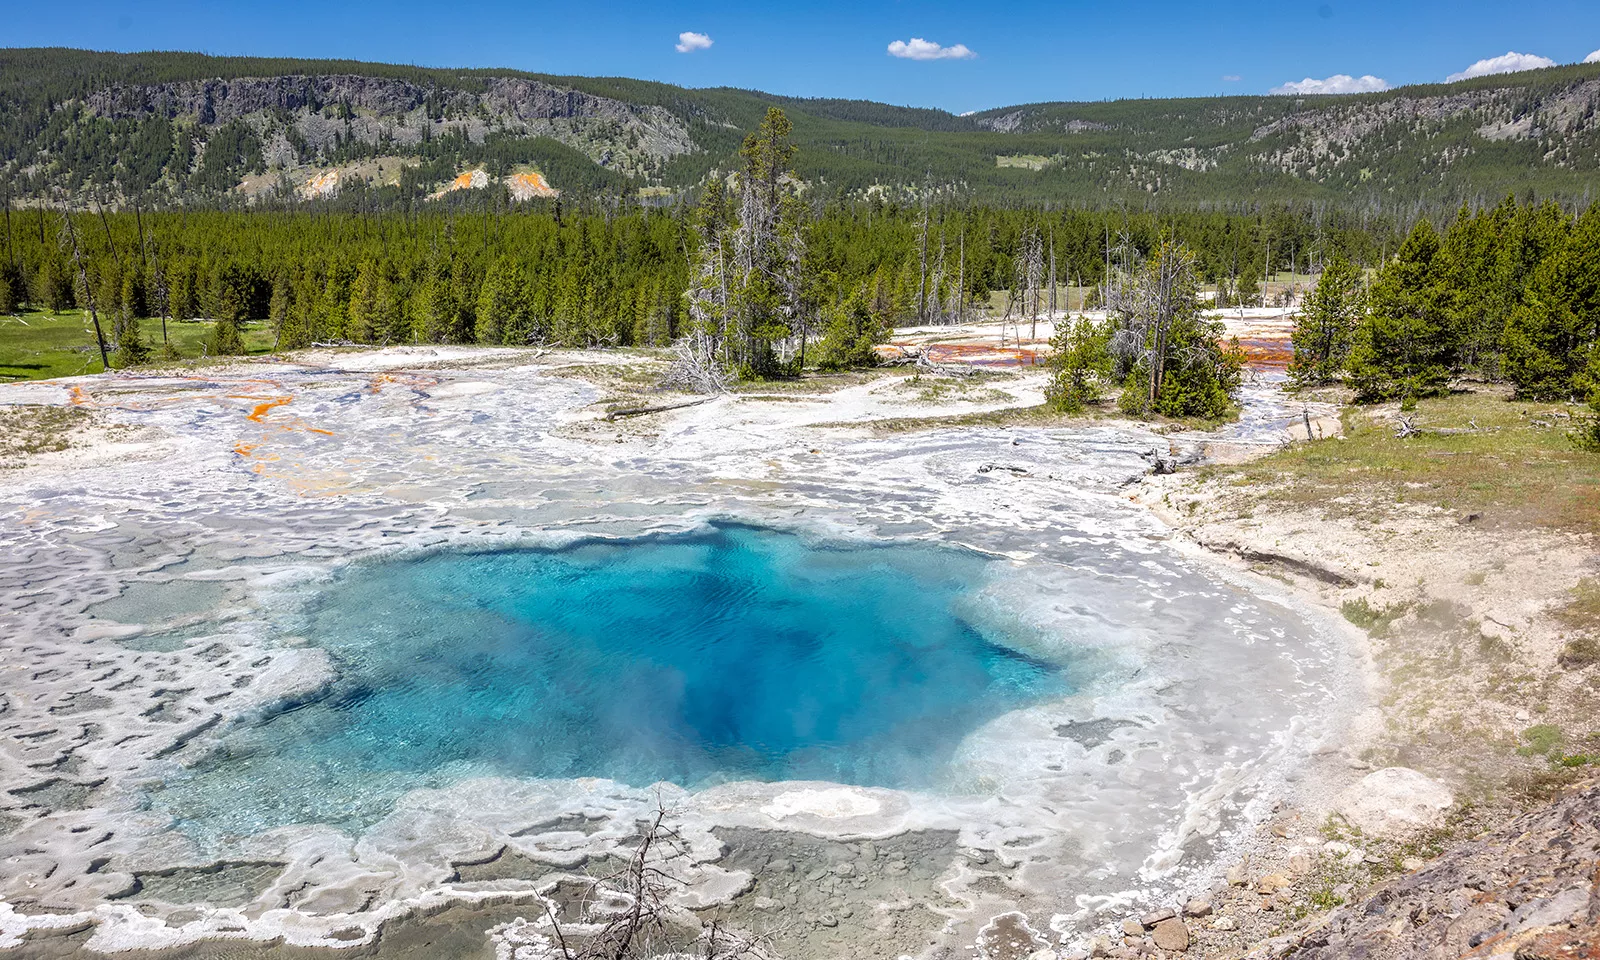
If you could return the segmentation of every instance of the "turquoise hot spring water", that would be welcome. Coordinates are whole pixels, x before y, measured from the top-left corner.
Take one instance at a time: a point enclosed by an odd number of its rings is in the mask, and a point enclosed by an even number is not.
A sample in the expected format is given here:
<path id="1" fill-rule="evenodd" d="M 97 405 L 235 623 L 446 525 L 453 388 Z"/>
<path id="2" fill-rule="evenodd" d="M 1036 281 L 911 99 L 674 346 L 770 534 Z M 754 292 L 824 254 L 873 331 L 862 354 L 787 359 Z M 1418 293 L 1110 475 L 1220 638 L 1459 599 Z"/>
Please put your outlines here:
<path id="1" fill-rule="evenodd" d="M 821 542 L 769 529 L 723 524 L 698 533 L 620 541 L 588 540 L 564 548 L 442 553 L 352 566 L 314 596 L 293 626 L 333 657 L 339 676 L 327 694 L 227 735 L 220 750 L 158 791 L 152 802 L 202 834 L 235 837 L 286 823 L 329 823 L 357 831 L 383 817 L 401 792 L 477 776 L 544 778 L 604 777 L 639 787 L 664 780 L 693 788 L 730 780 L 813 780 L 910 789 L 948 787 L 951 755 L 964 736 L 1002 713 L 1072 693 L 1075 668 L 996 626 L 979 594 L 1001 563 L 973 551 L 924 545 Z"/>

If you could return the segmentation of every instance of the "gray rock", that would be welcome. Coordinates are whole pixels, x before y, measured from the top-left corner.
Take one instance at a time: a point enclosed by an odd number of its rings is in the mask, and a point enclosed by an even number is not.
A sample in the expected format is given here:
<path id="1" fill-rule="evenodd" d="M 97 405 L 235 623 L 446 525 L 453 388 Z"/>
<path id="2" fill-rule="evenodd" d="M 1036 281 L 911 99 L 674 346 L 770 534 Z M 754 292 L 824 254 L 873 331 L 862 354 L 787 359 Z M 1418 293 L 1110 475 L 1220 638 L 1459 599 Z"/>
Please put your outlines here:
<path id="1" fill-rule="evenodd" d="M 1389 767 L 1372 772 L 1341 794 L 1335 804 L 1335 811 L 1354 826 L 1369 834 L 1388 837 L 1402 836 L 1442 825 L 1444 814 L 1454 803 L 1454 795 L 1448 786 L 1409 768 Z"/>
<path id="2" fill-rule="evenodd" d="M 1152 928 L 1162 921 L 1172 918 L 1176 916 L 1176 911 L 1171 908 L 1160 908 L 1144 915 L 1141 919 L 1142 925 L 1147 928 Z"/>
<path id="3" fill-rule="evenodd" d="M 1206 917 L 1213 913 L 1213 905 L 1208 899 L 1194 899 L 1187 902 L 1184 909 L 1185 916 L 1193 917 Z"/>
<path id="4" fill-rule="evenodd" d="M 1536 899 L 1520 906 L 1513 912 L 1512 923 L 1518 928 L 1529 928 L 1558 925 L 1569 922 L 1577 912 L 1587 909 L 1590 898 L 1589 892 L 1580 888 L 1567 889 L 1553 897 Z"/>

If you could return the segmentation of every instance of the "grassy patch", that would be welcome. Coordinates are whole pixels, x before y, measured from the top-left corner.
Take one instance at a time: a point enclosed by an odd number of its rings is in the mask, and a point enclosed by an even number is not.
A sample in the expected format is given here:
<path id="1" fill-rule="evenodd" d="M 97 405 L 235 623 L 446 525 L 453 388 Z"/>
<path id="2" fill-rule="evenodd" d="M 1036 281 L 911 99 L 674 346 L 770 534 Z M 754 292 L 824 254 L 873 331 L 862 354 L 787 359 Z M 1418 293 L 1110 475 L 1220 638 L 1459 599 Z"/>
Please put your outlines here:
<path id="1" fill-rule="evenodd" d="M 1574 588 L 1572 601 L 1556 615 L 1567 626 L 1577 629 L 1589 631 L 1600 630 L 1600 582 L 1592 578 L 1585 578 Z"/>
<path id="2" fill-rule="evenodd" d="M 1407 603 L 1399 603 L 1376 607 L 1371 604 L 1365 597 L 1344 601 L 1340 611 L 1347 621 L 1358 627 L 1367 631 L 1373 637 L 1386 637 L 1393 623 L 1405 615 L 1411 605 Z"/>
<path id="3" fill-rule="evenodd" d="M 984 403 L 1015 401 L 1013 394 L 986 385 L 1000 375 L 980 373 L 958 378 L 914 375 L 903 382 L 901 389 L 911 392 L 918 402 L 935 403 L 958 400 L 967 402 Z"/>
<path id="4" fill-rule="evenodd" d="M 1396 438 L 1390 408 L 1352 408 L 1344 414 L 1345 439 L 1297 445 L 1244 465 L 1211 468 L 1212 474 L 1228 476 L 1235 485 L 1253 488 L 1264 499 L 1322 511 L 1327 516 L 1371 517 L 1387 506 L 1411 504 L 1441 507 L 1481 525 L 1590 531 L 1600 527 L 1600 455 L 1577 449 L 1570 438 L 1571 419 L 1582 411 L 1572 405 L 1511 401 L 1502 392 L 1480 390 L 1420 401 L 1412 419 L 1425 430 L 1470 430 L 1453 434 L 1429 432 L 1404 439 Z"/>
<path id="5" fill-rule="evenodd" d="M 968 426 L 1042 426 L 1065 425 L 1090 419 L 1119 416 L 1113 407 L 1093 408 L 1071 416 L 1062 413 L 1045 404 L 1025 407 L 1010 407 L 998 410 L 940 416 L 887 418 L 864 423 L 860 422 L 825 423 L 817 426 L 852 427 L 869 426 L 875 433 L 892 434 Z"/>
<path id="6" fill-rule="evenodd" d="M 20 466 L 19 461 L 26 456 L 65 450 L 72 445 L 71 436 L 74 431 L 87 423 L 90 417 L 88 412 L 79 408 L 29 405 L 12 407 L 0 407 L 0 466 Z"/>
<path id="7" fill-rule="evenodd" d="M 997 155 L 995 159 L 997 168 L 1015 168 L 1039 171 L 1049 164 L 1050 159 L 1042 155 Z"/>
<path id="8" fill-rule="evenodd" d="M 1600 663 L 1600 641 L 1592 636 L 1581 636 L 1568 641 L 1557 658 L 1561 666 L 1570 670 L 1582 669 Z"/>
<path id="9" fill-rule="evenodd" d="M 1524 745 L 1517 750 L 1519 754 L 1525 756 L 1550 756 L 1561 748 L 1565 742 L 1565 735 L 1559 726 L 1552 724 L 1539 724 L 1525 729 L 1521 735 Z"/>
<path id="10" fill-rule="evenodd" d="M 102 372 L 101 361 L 92 324 L 86 312 L 74 310 L 58 314 L 36 311 L 0 317 L 0 382 L 52 378 Z M 169 320 L 166 324 L 168 339 L 184 358 L 199 358 L 203 352 L 203 344 L 211 335 L 213 326 L 210 322 Z M 270 353 L 274 337 L 263 322 L 246 323 L 242 333 L 248 354 Z M 142 338 L 151 346 L 153 355 L 159 355 L 162 339 L 161 320 L 146 320 L 141 323 Z M 109 337 L 109 318 L 101 317 L 102 328 Z"/>
<path id="11" fill-rule="evenodd" d="M 891 367 L 874 367 L 830 372 L 807 370 L 798 376 L 765 380 L 742 381 L 733 386 L 734 393 L 772 393 L 825 394 L 903 373 L 903 369 Z"/>

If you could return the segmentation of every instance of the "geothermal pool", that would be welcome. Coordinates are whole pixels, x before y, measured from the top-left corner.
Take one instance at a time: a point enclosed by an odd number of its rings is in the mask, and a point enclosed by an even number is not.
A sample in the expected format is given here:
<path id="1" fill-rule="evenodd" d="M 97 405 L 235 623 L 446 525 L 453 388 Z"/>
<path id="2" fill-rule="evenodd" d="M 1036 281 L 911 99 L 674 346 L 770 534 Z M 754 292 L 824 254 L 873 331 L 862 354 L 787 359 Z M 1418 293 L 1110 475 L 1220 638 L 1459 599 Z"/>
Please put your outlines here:
<path id="1" fill-rule="evenodd" d="M 951 759 L 963 737 L 1001 714 L 1068 695 L 1073 655 L 1001 629 L 981 599 L 998 563 L 972 551 L 929 546 L 827 543 L 769 529 L 721 524 L 693 534 L 480 553 L 439 552 L 412 559 L 357 565 L 311 599 L 293 629 L 333 656 L 339 680 L 317 699 L 225 738 L 216 754 L 158 792 L 157 807 L 203 835 L 244 835 L 292 823 L 330 823 L 357 833 L 380 820 L 404 791 L 481 776 L 552 778 L 602 777 L 642 789 L 663 780 L 696 790 L 727 780 L 813 780 L 876 787 L 961 789 Z"/>
<path id="2" fill-rule="evenodd" d="M 1192 441 L 1125 424 L 944 426 L 880 433 L 878 422 L 1039 404 L 1041 375 L 999 376 L 964 400 L 926 400 L 921 386 L 895 374 L 808 396 L 725 396 L 699 406 L 611 424 L 583 365 L 624 363 L 610 354 L 389 350 L 183 377 L 131 376 L 4 386 L 0 402 L 78 404 L 117 428 L 94 447 L 0 480 L 0 960 L 192 948 L 269 958 L 277 944 L 397 957 L 408 928 L 428 944 L 447 919 L 461 955 L 492 954 L 498 924 L 540 915 L 539 892 L 633 851 L 639 822 L 666 807 L 688 851 L 672 865 L 681 904 L 772 935 L 787 959 L 967 952 L 994 917 L 1019 911 L 1051 942 L 1211 883 L 1357 703 L 1338 638 L 1266 580 L 1241 578 L 1184 552 L 1129 492 L 1154 462 Z M 1252 391 L 1242 431 L 1270 443 L 1287 417 Z"/>

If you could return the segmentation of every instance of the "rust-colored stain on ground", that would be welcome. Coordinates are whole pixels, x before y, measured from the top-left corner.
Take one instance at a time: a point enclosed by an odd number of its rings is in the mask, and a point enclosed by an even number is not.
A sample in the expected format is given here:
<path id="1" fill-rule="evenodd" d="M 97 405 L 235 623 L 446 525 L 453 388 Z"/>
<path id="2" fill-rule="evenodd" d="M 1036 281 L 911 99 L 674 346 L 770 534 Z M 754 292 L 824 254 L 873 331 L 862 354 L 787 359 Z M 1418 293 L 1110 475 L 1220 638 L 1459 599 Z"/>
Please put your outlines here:
<path id="1" fill-rule="evenodd" d="M 930 362 L 1002 367 L 1023 366 L 1035 366 L 1042 362 L 1042 352 L 1036 347 L 1025 346 L 1003 347 L 985 344 L 930 344 L 892 343 L 880 348 L 880 353 L 888 358 L 900 355 L 914 348 L 920 349 Z"/>
<path id="2" fill-rule="evenodd" d="M 1292 343 L 1288 339 L 1263 337 L 1240 338 L 1239 343 L 1244 353 L 1247 366 L 1251 369 L 1261 371 L 1281 371 L 1286 370 L 1293 355 Z"/>
<path id="3" fill-rule="evenodd" d="M 292 403 L 292 396 L 281 396 L 256 405 L 247 417 L 251 422 L 262 423 L 268 412 L 277 407 Z M 234 399 L 256 399 L 249 396 L 235 396 Z"/>
<path id="4" fill-rule="evenodd" d="M 514 199 L 525 200 L 536 198 L 548 198 L 558 196 L 560 192 L 551 186 L 540 172 L 514 174 L 506 179 L 506 184 Z"/>

